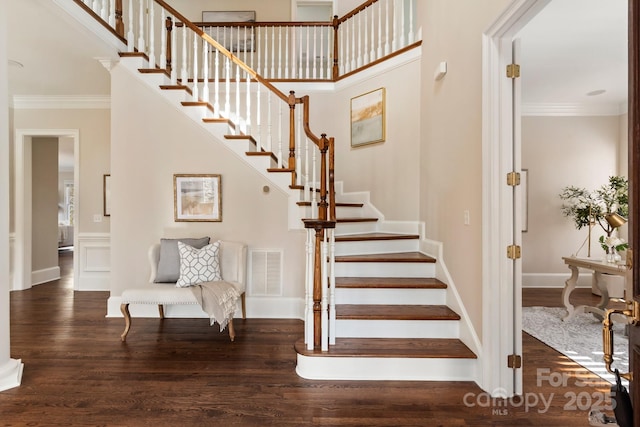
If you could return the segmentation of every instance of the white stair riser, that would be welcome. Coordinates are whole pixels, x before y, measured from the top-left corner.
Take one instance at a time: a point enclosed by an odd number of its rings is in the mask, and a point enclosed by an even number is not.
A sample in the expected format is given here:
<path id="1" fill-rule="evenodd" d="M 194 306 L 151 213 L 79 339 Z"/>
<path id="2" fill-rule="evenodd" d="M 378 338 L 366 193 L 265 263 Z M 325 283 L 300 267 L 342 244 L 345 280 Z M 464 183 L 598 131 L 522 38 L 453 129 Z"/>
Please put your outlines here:
<path id="1" fill-rule="evenodd" d="M 417 304 L 432 305 L 446 305 L 446 289 L 394 289 L 388 288 L 384 289 L 342 288 L 337 288 L 335 292 L 336 300 L 336 304 L 370 304 L 393 305 L 413 305 Z"/>
<path id="2" fill-rule="evenodd" d="M 453 320 L 362 320 L 338 319 L 336 322 L 336 337 L 341 338 L 450 338 L 459 338 L 459 321 Z"/>
<path id="3" fill-rule="evenodd" d="M 165 98 L 176 104 L 181 105 L 181 103 L 187 101 L 189 96 L 187 92 L 183 90 L 162 90 L 161 93 Z"/>
<path id="4" fill-rule="evenodd" d="M 335 234 L 351 234 L 362 233 L 377 232 L 377 222 L 348 222 L 344 223 L 336 223 Z"/>
<path id="5" fill-rule="evenodd" d="M 362 207 L 344 206 L 336 206 L 336 214 L 337 218 L 356 218 L 363 217 L 364 211 Z"/>
<path id="6" fill-rule="evenodd" d="M 399 240 L 380 240 L 358 241 L 352 241 L 336 242 L 336 256 L 346 255 L 369 254 L 388 253 L 411 252 L 419 251 L 419 243 L 417 239 L 401 239 Z"/>
<path id="7" fill-rule="evenodd" d="M 391 380 L 444 381 L 477 381 L 478 359 L 411 358 L 382 358 L 350 357 L 310 357 L 298 354 L 296 371 L 299 376 L 309 379 L 324 380 Z"/>
<path id="8" fill-rule="evenodd" d="M 336 262 L 336 268 L 335 277 L 392 277 L 431 278 L 435 277 L 435 263 L 413 263 L 391 262 L 378 263 L 368 262 Z"/>

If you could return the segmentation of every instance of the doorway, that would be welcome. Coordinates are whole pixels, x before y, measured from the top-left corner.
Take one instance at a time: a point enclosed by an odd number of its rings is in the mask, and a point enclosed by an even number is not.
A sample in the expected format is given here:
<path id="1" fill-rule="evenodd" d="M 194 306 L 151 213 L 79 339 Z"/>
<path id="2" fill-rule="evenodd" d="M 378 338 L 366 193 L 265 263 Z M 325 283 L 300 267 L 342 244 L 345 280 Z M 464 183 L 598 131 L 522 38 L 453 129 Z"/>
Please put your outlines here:
<path id="1" fill-rule="evenodd" d="M 33 166 L 32 161 L 33 139 L 47 137 L 70 140 L 73 147 L 73 189 L 79 188 L 79 130 L 75 129 L 17 129 L 15 133 L 15 207 L 14 211 L 15 225 L 15 241 L 13 251 L 13 271 L 12 290 L 22 290 L 30 288 L 34 284 L 33 271 L 33 205 L 32 201 L 33 193 L 32 178 Z M 78 288 L 78 257 L 73 257 L 73 274 L 74 290 Z M 73 247 L 77 247 L 77 220 L 70 226 L 73 233 Z M 79 212 L 79 199 L 74 191 L 73 206 L 74 216 Z"/>

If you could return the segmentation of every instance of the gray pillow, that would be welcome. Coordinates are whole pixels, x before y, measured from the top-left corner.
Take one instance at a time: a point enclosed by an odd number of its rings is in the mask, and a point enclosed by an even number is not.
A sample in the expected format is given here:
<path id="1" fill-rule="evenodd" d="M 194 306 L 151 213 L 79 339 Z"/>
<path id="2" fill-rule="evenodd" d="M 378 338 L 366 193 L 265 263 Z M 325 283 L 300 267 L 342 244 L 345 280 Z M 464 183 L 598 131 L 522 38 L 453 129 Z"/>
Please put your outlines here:
<path id="1" fill-rule="evenodd" d="M 180 258 L 177 245 L 178 241 L 182 242 L 197 249 L 200 249 L 210 243 L 210 237 L 203 237 L 200 238 L 161 239 L 159 259 L 156 277 L 154 281 L 156 283 L 176 283 L 180 276 Z"/>

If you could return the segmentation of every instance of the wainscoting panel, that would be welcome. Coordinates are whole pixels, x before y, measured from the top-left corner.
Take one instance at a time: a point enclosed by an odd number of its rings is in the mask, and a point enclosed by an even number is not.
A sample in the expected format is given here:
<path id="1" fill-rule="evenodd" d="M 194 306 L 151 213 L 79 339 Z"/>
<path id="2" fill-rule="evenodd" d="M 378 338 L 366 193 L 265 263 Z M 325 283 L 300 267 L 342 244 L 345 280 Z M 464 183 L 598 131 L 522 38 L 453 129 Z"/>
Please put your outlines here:
<path id="1" fill-rule="evenodd" d="M 110 233 L 79 233 L 77 239 L 78 246 L 74 252 L 74 256 L 79 257 L 77 264 L 79 271 L 77 276 L 79 282 L 75 288 L 76 290 L 85 291 L 110 291 Z"/>

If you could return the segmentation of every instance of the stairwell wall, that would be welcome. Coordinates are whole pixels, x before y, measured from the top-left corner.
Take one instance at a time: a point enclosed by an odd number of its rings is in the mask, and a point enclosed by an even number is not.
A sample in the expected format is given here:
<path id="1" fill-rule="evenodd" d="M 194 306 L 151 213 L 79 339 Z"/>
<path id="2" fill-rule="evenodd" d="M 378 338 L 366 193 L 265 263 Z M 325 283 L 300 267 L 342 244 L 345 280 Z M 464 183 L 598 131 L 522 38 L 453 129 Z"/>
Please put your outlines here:
<path id="1" fill-rule="evenodd" d="M 417 26 L 423 28 L 423 49 L 421 73 L 421 91 L 420 184 L 420 218 L 425 224 L 427 237 L 444 243 L 444 256 L 450 273 L 477 333 L 481 338 L 482 324 L 482 127 L 482 33 L 506 6 L 509 0 L 495 0 L 491 2 L 433 0 L 417 4 Z M 434 81 L 434 71 L 441 61 L 447 61 L 447 73 L 443 80 Z M 469 211 L 469 225 L 465 225 L 464 212 Z"/>
<path id="2" fill-rule="evenodd" d="M 161 237 L 211 236 L 211 238 L 244 242 L 251 249 L 282 249 L 284 262 L 282 294 L 260 298 L 252 297 L 251 287 L 247 291 L 248 316 L 281 317 L 302 317 L 304 289 L 305 235 L 303 231 L 288 231 L 288 197 L 223 144 L 242 144 L 238 141 L 220 142 L 203 128 L 201 123 L 188 117 L 179 103 L 172 104 L 132 74 L 127 68 L 120 64 L 112 69 L 112 117 L 111 172 L 112 178 L 111 255 L 111 290 L 110 315 L 118 315 L 116 300 L 125 288 L 143 285 L 148 282 L 149 272 L 147 252 L 150 245 L 159 242 Z M 222 222 L 174 222 L 174 174 L 221 174 Z M 271 191 L 264 193 L 263 186 L 269 186 Z"/>

